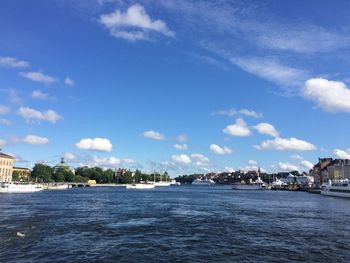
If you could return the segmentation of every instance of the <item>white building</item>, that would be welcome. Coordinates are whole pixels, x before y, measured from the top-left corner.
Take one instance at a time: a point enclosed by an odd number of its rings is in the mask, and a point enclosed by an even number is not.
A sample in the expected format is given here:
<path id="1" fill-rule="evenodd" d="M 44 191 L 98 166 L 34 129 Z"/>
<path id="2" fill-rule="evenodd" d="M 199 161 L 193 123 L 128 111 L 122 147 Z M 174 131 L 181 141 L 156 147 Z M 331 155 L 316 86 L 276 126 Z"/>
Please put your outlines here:
<path id="1" fill-rule="evenodd" d="M 13 167 L 14 157 L 11 156 L 0 152 L 0 182 L 10 182 L 12 181 L 12 177 Z"/>

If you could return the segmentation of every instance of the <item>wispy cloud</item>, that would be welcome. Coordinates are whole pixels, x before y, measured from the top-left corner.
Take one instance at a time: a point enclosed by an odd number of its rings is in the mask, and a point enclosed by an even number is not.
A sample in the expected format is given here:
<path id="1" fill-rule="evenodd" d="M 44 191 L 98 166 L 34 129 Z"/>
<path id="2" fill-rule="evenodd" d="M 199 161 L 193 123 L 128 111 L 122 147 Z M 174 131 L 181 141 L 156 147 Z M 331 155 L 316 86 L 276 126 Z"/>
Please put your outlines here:
<path id="1" fill-rule="evenodd" d="M 47 121 L 53 123 L 55 123 L 60 120 L 64 118 L 63 117 L 53 110 L 49 110 L 45 111 L 42 112 L 28 107 L 20 107 L 17 113 L 18 115 L 22 117 L 28 122 L 34 122 Z"/>
<path id="2" fill-rule="evenodd" d="M 19 75 L 23 77 L 31 80 L 37 82 L 41 82 L 46 84 L 50 84 L 58 81 L 58 79 L 54 77 L 47 75 L 44 74 L 40 72 L 20 72 Z"/>
<path id="3" fill-rule="evenodd" d="M 162 134 L 158 132 L 151 130 L 143 132 L 143 136 L 146 138 L 157 140 L 164 140 L 165 138 L 166 137 Z"/>
<path id="4" fill-rule="evenodd" d="M 29 62 L 17 59 L 18 58 L 10 57 L 0 57 L 0 66 L 12 68 L 24 68 L 29 67 Z"/>

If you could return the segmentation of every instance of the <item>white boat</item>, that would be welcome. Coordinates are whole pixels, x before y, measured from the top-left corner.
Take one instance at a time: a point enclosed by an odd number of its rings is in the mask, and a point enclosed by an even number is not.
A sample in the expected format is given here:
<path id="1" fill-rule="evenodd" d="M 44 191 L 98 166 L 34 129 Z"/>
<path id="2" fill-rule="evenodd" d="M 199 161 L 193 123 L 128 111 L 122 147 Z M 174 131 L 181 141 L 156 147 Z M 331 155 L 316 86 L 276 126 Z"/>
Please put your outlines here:
<path id="1" fill-rule="evenodd" d="M 272 181 L 271 187 L 271 190 L 283 190 L 288 189 L 288 184 L 277 178 L 276 179 L 273 183 Z"/>
<path id="2" fill-rule="evenodd" d="M 176 181 L 174 178 L 172 181 L 171 179 L 170 185 L 175 186 L 181 185 L 181 183 Z"/>
<path id="3" fill-rule="evenodd" d="M 53 183 L 55 184 L 49 184 L 44 187 L 45 190 L 64 190 L 69 188 L 69 185 L 67 184 Z"/>
<path id="4" fill-rule="evenodd" d="M 25 193 L 36 192 L 44 190 L 44 187 L 41 185 L 36 183 L 30 184 L 32 183 L 13 182 L 2 182 L 4 183 L 0 183 L 0 193 Z"/>
<path id="5" fill-rule="evenodd" d="M 238 183 L 234 183 L 232 186 L 232 189 L 235 190 L 263 190 L 267 189 L 266 184 L 262 181 L 260 177 L 257 177 L 259 178 L 255 181 L 248 183 L 242 182 Z"/>
<path id="6" fill-rule="evenodd" d="M 192 183 L 192 185 L 213 185 L 216 183 L 213 180 L 209 179 L 203 179 L 197 178 L 199 179 L 195 179 Z"/>
<path id="7" fill-rule="evenodd" d="M 167 187 L 171 185 L 171 183 L 169 182 L 164 182 L 160 181 L 162 182 L 158 182 L 152 183 L 157 187 L 161 187 L 166 186 Z"/>
<path id="8" fill-rule="evenodd" d="M 126 189 L 150 189 L 155 188 L 155 184 L 141 183 L 134 183 L 132 184 L 126 185 Z"/>
<path id="9" fill-rule="evenodd" d="M 342 180 L 331 182 L 333 181 L 329 180 L 328 184 L 323 184 L 321 187 L 321 194 L 326 196 L 341 197 L 345 197 L 350 198 L 350 183 L 348 179 L 344 179 L 346 180 Z"/>

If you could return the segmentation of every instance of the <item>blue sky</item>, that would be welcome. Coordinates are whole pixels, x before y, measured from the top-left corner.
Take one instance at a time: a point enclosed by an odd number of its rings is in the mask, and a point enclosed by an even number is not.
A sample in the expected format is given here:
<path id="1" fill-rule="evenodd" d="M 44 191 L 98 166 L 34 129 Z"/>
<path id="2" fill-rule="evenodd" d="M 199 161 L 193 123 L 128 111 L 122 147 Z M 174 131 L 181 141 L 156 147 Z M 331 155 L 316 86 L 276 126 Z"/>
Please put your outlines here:
<path id="1" fill-rule="evenodd" d="M 75 1 L 22 1 L 13 0 L 0 2 L 0 146 L 4 152 L 14 154 L 18 166 L 31 166 L 38 161 L 55 165 L 63 155 L 71 166 L 88 165 L 92 166 L 140 168 L 147 171 L 166 170 L 173 176 L 185 173 L 261 168 L 268 171 L 308 170 L 319 157 L 350 158 L 349 130 L 350 94 L 350 38 L 349 17 L 350 3 L 346 1 L 296 1 L 165 1 L 160 0 L 128 1 L 97 0 Z"/>

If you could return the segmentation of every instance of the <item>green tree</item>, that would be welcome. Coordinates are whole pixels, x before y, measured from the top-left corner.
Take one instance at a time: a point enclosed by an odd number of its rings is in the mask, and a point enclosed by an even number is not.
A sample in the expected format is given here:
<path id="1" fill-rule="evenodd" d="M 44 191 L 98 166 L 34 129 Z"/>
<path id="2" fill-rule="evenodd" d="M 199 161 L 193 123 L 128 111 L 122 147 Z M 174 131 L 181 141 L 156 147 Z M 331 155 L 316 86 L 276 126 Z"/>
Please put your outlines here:
<path id="1" fill-rule="evenodd" d="M 21 178 L 19 171 L 13 171 L 12 176 L 12 180 L 15 181 L 20 181 L 20 176 Z"/>
<path id="2" fill-rule="evenodd" d="M 44 164 L 36 163 L 31 174 L 32 179 L 35 180 L 37 179 L 38 181 L 43 182 L 49 182 L 53 181 L 52 174 L 53 176 L 53 171 L 52 167 L 49 166 Z"/>

